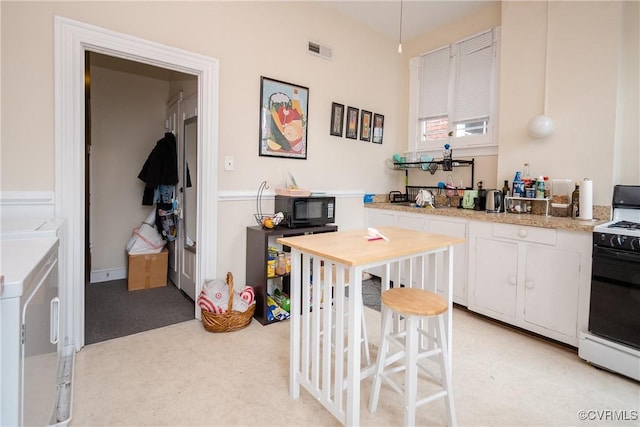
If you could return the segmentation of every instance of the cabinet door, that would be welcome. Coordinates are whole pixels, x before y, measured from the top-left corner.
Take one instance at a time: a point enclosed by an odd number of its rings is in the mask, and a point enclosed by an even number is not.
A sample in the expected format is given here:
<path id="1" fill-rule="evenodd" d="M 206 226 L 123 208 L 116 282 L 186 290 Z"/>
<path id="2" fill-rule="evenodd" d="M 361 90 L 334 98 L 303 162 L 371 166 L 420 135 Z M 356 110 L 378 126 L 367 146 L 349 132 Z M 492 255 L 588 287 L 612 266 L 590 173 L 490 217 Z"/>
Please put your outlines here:
<path id="1" fill-rule="evenodd" d="M 396 226 L 396 212 L 389 210 L 376 209 L 367 208 L 365 211 L 365 223 L 367 227 Z"/>
<path id="2" fill-rule="evenodd" d="M 396 216 L 396 221 L 395 225 L 399 227 L 419 231 L 425 231 L 425 215 L 420 213 L 414 213 L 398 212 Z"/>
<path id="3" fill-rule="evenodd" d="M 467 305 L 467 242 L 454 245 L 453 278 L 453 289 L 454 301 L 460 304 Z M 466 238 L 466 222 L 458 222 L 436 219 L 430 219 L 428 227 L 428 231 L 432 233 L 452 236 Z M 442 293 L 441 284 L 438 288 L 438 293 Z M 442 279 L 436 283 L 443 284 Z"/>
<path id="4" fill-rule="evenodd" d="M 518 244 L 516 243 L 478 237 L 475 243 L 475 265 L 471 266 L 472 271 L 470 275 L 475 275 L 471 280 L 471 287 L 470 308 L 474 310 L 500 319 L 516 317 Z"/>
<path id="5" fill-rule="evenodd" d="M 577 306 L 580 278 L 580 266 L 581 258 L 580 253 L 541 246 L 529 245 L 527 249 L 525 281 L 525 296 L 524 321 L 571 337 L 577 337 Z"/>

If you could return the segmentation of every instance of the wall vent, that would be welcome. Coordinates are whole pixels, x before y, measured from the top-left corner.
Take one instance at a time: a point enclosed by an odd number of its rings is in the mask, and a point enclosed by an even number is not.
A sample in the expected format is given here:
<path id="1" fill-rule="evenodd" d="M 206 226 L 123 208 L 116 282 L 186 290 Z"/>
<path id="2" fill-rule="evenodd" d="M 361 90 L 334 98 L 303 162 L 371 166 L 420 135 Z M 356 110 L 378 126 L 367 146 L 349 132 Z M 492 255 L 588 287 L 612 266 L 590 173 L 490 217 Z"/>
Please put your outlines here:
<path id="1" fill-rule="evenodd" d="M 326 59 L 331 59 L 332 55 L 331 48 L 327 47 L 328 46 L 323 46 L 318 43 L 309 40 L 308 45 L 308 53 Z"/>

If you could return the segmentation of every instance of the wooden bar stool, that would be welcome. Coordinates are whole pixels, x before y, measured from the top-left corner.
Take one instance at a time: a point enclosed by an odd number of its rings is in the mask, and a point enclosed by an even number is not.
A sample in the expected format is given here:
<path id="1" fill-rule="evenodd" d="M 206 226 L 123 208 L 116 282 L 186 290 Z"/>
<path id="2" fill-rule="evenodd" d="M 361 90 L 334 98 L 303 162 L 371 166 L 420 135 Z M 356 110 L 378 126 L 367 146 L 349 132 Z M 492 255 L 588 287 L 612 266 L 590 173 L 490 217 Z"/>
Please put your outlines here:
<path id="1" fill-rule="evenodd" d="M 395 390 L 404 396 L 405 407 L 404 414 L 404 425 L 410 426 L 415 425 L 416 408 L 444 396 L 447 411 L 448 425 L 456 425 L 455 411 L 451 383 L 451 368 L 449 364 L 447 341 L 444 319 L 448 309 L 447 300 L 433 293 L 422 289 L 401 287 L 390 289 L 382 293 L 382 336 L 374 374 L 369 406 L 371 414 L 376 411 L 383 378 Z M 443 389 L 418 401 L 417 393 L 418 367 L 441 384 Z M 437 357 L 441 370 L 440 378 L 431 374 L 425 365 L 425 359 Z M 405 330 L 398 332 L 392 332 L 391 327 L 393 314 L 395 313 L 405 318 Z M 404 391 L 389 375 L 405 370 L 405 380 Z M 437 326 L 433 335 L 421 327 L 421 323 L 428 324 L 430 320 L 437 320 Z M 398 346 L 400 350 L 387 356 L 391 342 Z M 429 346 L 423 347 L 421 338 L 429 342 Z"/>

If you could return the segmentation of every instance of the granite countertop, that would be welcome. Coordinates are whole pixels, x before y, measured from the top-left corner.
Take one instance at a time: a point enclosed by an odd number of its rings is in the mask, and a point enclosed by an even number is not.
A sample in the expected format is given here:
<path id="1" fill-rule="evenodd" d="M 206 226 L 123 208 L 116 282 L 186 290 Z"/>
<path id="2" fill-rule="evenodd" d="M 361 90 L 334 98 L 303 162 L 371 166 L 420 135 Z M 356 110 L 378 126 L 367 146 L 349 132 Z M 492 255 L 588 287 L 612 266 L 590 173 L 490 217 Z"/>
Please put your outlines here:
<path id="1" fill-rule="evenodd" d="M 609 221 L 609 212 L 606 207 L 594 207 L 594 217 L 597 216 L 604 219 L 584 220 L 579 220 L 568 217 L 558 217 L 532 214 L 490 213 L 468 209 L 442 207 L 434 208 L 423 208 L 408 206 L 396 203 L 382 202 L 375 201 L 374 203 L 364 203 L 365 208 L 385 209 L 389 210 L 416 213 L 422 213 L 428 215 L 432 215 L 454 217 L 466 219 L 518 225 L 568 230 L 592 232 L 594 227 L 605 222 Z"/>

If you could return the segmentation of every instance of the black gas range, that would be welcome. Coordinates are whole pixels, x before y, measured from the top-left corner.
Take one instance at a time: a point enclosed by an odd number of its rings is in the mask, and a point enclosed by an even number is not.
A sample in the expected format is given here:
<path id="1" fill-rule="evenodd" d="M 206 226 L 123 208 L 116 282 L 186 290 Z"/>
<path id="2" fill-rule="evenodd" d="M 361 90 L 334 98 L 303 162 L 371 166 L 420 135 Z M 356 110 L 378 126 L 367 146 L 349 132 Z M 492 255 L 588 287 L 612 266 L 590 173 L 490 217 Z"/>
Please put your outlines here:
<path id="1" fill-rule="evenodd" d="M 625 375 L 640 381 L 640 186 L 626 185 L 616 185 L 614 189 L 612 203 L 612 221 L 594 227 L 593 240 L 592 273 L 589 315 L 589 334 L 581 334 L 579 345 L 579 353 L 581 357 L 597 365 Z"/>

